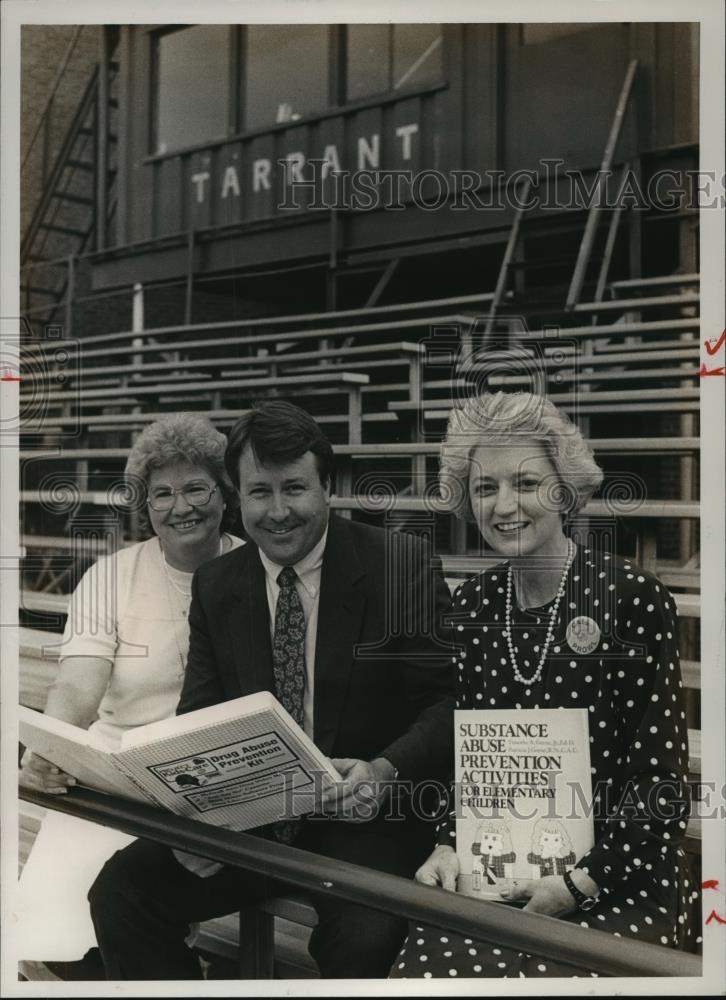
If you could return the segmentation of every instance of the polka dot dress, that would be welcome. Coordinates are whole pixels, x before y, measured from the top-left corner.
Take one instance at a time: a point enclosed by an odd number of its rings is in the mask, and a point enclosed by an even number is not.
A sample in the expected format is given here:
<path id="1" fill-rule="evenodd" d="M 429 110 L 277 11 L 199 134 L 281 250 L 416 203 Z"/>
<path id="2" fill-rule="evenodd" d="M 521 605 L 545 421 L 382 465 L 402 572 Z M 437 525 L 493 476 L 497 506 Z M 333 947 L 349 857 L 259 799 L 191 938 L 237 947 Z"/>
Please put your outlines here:
<path id="1" fill-rule="evenodd" d="M 628 561 L 578 548 L 559 610 L 550 651 L 539 680 L 526 686 L 514 678 L 504 630 L 507 568 L 504 564 L 464 582 L 451 601 L 456 638 L 463 648 L 455 660 L 458 709 L 584 707 L 588 710 L 595 823 L 595 846 L 577 863 L 601 888 L 597 905 L 588 912 L 576 911 L 562 921 L 681 949 L 696 939 L 698 893 L 681 846 L 688 817 L 688 737 L 675 625 L 676 603 L 665 587 L 653 576 Z M 413 926 L 391 973 L 392 977 L 512 977 L 589 975 L 588 971 L 429 927 Z M 532 678 L 538 665 L 552 605 L 522 611 L 513 600 L 512 627 L 515 652 L 522 675 Z M 593 619 L 601 633 L 592 652 L 576 653 L 567 642 L 567 624 L 578 615 Z M 455 823 L 451 813 L 438 829 L 438 842 L 455 846 Z"/>

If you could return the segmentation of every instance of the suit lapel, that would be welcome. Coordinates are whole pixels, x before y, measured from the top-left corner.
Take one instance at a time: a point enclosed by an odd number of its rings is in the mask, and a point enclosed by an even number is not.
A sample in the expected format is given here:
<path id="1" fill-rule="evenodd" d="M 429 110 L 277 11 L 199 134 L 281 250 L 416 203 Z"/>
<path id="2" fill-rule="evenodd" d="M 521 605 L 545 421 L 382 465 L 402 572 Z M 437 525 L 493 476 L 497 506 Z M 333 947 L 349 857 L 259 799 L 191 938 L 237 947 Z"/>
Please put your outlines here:
<path id="1" fill-rule="evenodd" d="M 315 660 L 314 685 L 314 718 L 315 742 L 325 754 L 331 753 L 338 730 L 343 703 L 348 689 L 353 661 L 353 649 L 359 639 L 361 624 L 365 608 L 365 593 L 361 584 L 365 574 L 358 558 L 347 522 L 332 515 L 330 519 L 327 542 L 323 560 Z"/>
<path id="2" fill-rule="evenodd" d="M 227 618 L 227 626 L 234 659 L 243 695 L 265 690 L 274 691 L 270 629 L 265 574 L 256 546 L 249 543 L 243 549 L 245 555 L 232 588 L 232 600 Z"/>

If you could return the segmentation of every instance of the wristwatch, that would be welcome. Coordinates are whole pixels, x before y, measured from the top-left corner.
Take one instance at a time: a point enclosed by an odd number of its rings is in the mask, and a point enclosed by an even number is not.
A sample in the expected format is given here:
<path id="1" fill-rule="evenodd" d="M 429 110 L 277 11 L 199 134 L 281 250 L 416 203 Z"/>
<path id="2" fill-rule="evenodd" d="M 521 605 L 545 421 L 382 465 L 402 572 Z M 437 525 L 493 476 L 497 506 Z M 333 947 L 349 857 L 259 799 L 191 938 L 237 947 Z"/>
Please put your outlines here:
<path id="1" fill-rule="evenodd" d="M 573 897 L 579 909 L 585 911 L 589 911 L 597 905 L 598 900 L 598 896 L 591 896 L 584 893 L 576 886 L 569 872 L 565 872 L 563 877 L 565 884 Z"/>

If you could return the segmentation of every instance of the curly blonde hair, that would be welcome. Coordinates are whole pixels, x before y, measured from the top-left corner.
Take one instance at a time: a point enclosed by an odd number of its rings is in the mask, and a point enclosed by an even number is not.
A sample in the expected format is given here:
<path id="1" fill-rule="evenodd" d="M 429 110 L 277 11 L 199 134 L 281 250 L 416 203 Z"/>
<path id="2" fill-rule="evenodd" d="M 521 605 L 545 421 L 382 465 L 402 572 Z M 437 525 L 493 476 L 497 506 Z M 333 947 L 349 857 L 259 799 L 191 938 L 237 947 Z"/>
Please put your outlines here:
<path id="1" fill-rule="evenodd" d="M 235 513 L 239 503 L 239 499 L 226 470 L 224 460 L 227 443 L 227 437 L 215 428 L 206 416 L 189 411 L 166 415 L 146 427 L 136 440 L 129 453 L 125 468 L 126 480 L 140 482 L 146 487 L 151 472 L 177 462 L 182 462 L 204 468 L 218 485 L 226 505 L 221 526 L 222 531 L 235 524 Z M 139 506 L 141 528 L 149 532 L 150 526 L 145 504 Z"/>
<path id="2" fill-rule="evenodd" d="M 594 458 L 592 449 L 574 423 L 546 398 L 527 392 L 508 393 L 501 391 L 468 398 L 450 412 L 446 436 L 441 447 L 439 479 L 440 490 L 446 506 L 462 520 L 474 520 L 470 502 L 468 485 L 472 453 L 482 445 L 519 442 L 540 444 L 555 468 L 557 480 L 548 491 L 554 506 L 567 516 L 574 515 L 584 507 L 603 481 L 603 473 Z"/>

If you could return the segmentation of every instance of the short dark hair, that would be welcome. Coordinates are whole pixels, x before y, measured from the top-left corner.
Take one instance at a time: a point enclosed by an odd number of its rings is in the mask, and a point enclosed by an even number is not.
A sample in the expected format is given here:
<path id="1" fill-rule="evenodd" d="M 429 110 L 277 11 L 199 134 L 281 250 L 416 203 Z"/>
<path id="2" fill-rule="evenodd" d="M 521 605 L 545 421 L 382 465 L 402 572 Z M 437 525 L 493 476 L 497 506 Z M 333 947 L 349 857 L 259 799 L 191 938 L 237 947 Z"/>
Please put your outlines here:
<path id="1" fill-rule="evenodd" d="M 310 413 L 293 404 L 278 399 L 257 403 L 239 418 L 230 431 L 225 456 L 225 466 L 232 482 L 240 489 L 238 465 L 242 452 L 249 443 L 256 458 L 261 464 L 282 465 L 300 458 L 309 451 L 316 456 L 321 484 L 333 486 L 334 460 L 332 445 Z"/>

